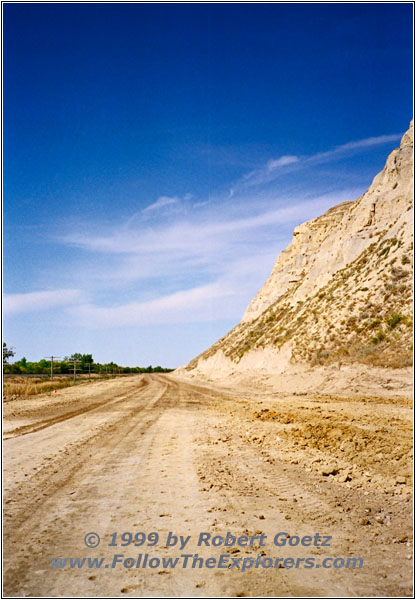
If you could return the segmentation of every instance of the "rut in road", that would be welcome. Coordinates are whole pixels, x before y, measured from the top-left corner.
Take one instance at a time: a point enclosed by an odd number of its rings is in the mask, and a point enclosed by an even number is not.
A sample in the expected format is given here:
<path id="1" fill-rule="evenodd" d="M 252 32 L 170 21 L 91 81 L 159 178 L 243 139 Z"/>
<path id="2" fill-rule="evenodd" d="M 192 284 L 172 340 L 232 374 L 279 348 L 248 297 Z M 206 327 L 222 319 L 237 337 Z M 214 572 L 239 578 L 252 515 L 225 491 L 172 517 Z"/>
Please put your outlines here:
<path id="1" fill-rule="evenodd" d="M 86 413 L 94 411 L 103 407 L 111 408 L 116 404 L 124 401 L 130 397 L 137 395 L 137 388 L 134 391 L 117 395 L 113 399 L 104 401 L 101 400 L 90 405 L 73 411 L 68 411 L 63 414 L 62 415 L 38 421 L 27 425 L 21 426 L 7 432 L 4 437 L 5 440 L 11 438 L 35 432 L 50 426 Z M 143 380 L 139 388 L 149 385 L 149 381 Z"/>
<path id="2" fill-rule="evenodd" d="M 5 514 L 5 524 L 8 532 L 5 538 L 5 556 L 15 556 L 13 568 L 8 573 L 6 560 L 5 586 L 7 590 L 9 578 L 13 581 L 22 581 L 27 575 L 27 540 L 35 535 L 41 524 L 46 535 L 47 547 L 53 539 L 62 539 L 64 532 L 59 528 L 52 537 L 50 521 L 57 518 L 66 527 L 72 528 L 71 519 L 61 519 L 54 513 L 64 513 L 63 506 L 68 486 L 76 490 L 83 468 L 95 472 L 101 466 L 95 462 L 94 456 L 99 452 L 117 453 L 117 448 L 133 431 L 135 435 L 148 427 L 159 417 L 159 413 L 151 410 L 163 396 L 167 388 L 166 384 L 162 385 L 154 383 L 150 386 L 139 389 L 109 403 L 113 407 L 123 402 L 123 409 L 120 414 L 108 412 L 108 402 L 104 408 L 108 419 L 86 439 L 74 439 L 70 448 L 63 448 L 62 455 L 58 452 L 50 462 L 28 477 L 24 486 L 5 495 L 5 503 L 7 507 Z M 39 562 L 39 556 L 43 551 L 42 539 L 39 539 L 40 547 L 35 546 L 37 551 L 32 554 L 33 563 Z M 81 413 L 104 410 L 100 407 Z M 75 500 L 72 493 L 71 504 Z M 76 435 L 76 424 L 73 431 Z M 74 419 L 73 415 L 66 417 Z"/>
<path id="3" fill-rule="evenodd" d="M 354 526 L 339 512 L 330 489 L 324 487 L 300 466 L 284 463 L 269 449 L 245 443 L 242 433 L 243 424 L 230 416 L 240 401 L 231 394 L 202 386 L 185 384 L 163 375 L 145 375 L 125 394 L 117 393 L 101 405 L 76 415 L 66 410 L 66 420 L 57 421 L 52 418 L 44 428 L 5 441 L 5 460 L 7 468 L 7 489 L 5 495 L 5 593 L 9 595 L 46 596 L 206 596 L 275 595 L 279 596 L 372 595 L 379 590 L 389 589 L 378 577 L 387 564 L 384 556 L 374 556 L 382 565 L 363 572 L 324 570 L 253 569 L 242 574 L 239 570 L 175 569 L 51 569 L 51 557 L 104 557 L 108 565 L 116 553 L 134 557 L 140 552 L 161 558 L 181 555 L 177 548 L 166 548 L 163 543 L 169 531 L 192 538 L 185 551 L 207 558 L 230 550 L 233 557 L 282 556 L 314 556 L 317 560 L 328 554 L 324 549 L 294 547 L 284 553 L 270 543 L 277 531 L 307 535 L 317 532 L 333 536 L 335 556 L 358 556 L 364 547 L 355 549 L 348 539 Z M 269 539 L 266 547 L 225 548 L 197 547 L 196 542 L 201 530 L 216 535 L 252 535 L 263 531 Z M 158 531 L 161 543 L 154 547 L 109 547 L 110 534 L 125 531 Z M 90 530 L 99 533 L 103 543 L 93 551 L 84 547 L 83 538 Z M 38 413 L 33 424 L 39 423 Z"/>

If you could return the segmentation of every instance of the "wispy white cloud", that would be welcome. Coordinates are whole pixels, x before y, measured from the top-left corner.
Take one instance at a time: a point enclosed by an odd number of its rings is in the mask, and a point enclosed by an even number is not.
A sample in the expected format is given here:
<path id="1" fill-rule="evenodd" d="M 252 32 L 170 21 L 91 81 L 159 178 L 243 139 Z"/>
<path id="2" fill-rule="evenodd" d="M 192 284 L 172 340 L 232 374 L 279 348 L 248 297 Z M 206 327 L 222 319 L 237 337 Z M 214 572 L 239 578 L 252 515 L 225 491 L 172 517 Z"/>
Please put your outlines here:
<path id="1" fill-rule="evenodd" d="M 230 190 L 230 197 L 233 197 L 235 193 L 238 189 L 256 186 L 259 186 L 274 180 L 278 175 L 279 170 L 300 161 L 299 157 L 292 155 L 285 155 L 275 159 L 271 159 L 263 166 L 257 169 L 255 169 L 243 175 L 242 179 L 233 186 Z"/>
<path id="2" fill-rule="evenodd" d="M 153 203 L 144 208 L 141 212 L 146 214 L 147 213 L 159 212 L 168 207 L 172 208 L 175 204 L 175 208 L 179 208 L 183 202 L 187 203 L 193 198 L 193 194 L 187 192 L 183 197 L 177 196 L 161 196 Z"/>
<path id="3" fill-rule="evenodd" d="M 275 227 L 289 223 L 297 223 L 319 213 L 322 207 L 329 207 L 339 202 L 353 199 L 359 190 L 350 189 L 335 193 L 317 196 L 305 201 L 298 199 L 279 199 L 284 206 L 280 208 L 255 213 L 245 217 L 228 218 L 217 209 L 217 215 L 211 214 L 209 219 L 202 223 L 195 220 L 177 220 L 172 223 L 152 224 L 148 226 L 141 224 L 134 227 L 116 226 L 102 233 L 86 235 L 82 232 L 74 232 L 60 238 L 61 242 L 91 251 L 109 254 L 137 255 L 141 257 L 163 255 L 168 261 L 170 256 L 177 258 L 184 257 L 207 256 L 238 243 L 241 251 L 241 244 L 256 238 L 255 231 L 264 228 Z"/>
<path id="4" fill-rule="evenodd" d="M 57 289 L 59 290 L 33 292 L 17 294 L 5 294 L 3 300 L 4 313 L 9 314 L 44 310 L 59 307 L 63 307 L 80 303 L 83 299 L 84 294 L 80 290 L 74 289 Z"/>
<path id="5" fill-rule="evenodd" d="M 133 213 L 125 223 L 126 227 L 133 223 L 138 221 L 144 217 L 148 219 L 154 218 L 169 217 L 176 213 L 186 213 L 189 202 L 193 197 L 189 192 L 182 197 L 178 196 L 160 196 L 156 201 L 145 207 Z"/>
<path id="6" fill-rule="evenodd" d="M 299 157 L 292 155 L 285 155 L 279 158 L 268 160 L 266 164 L 260 168 L 251 171 L 244 175 L 243 178 L 245 181 L 254 180 L 258 184 L 262 183 L 263 179 L 267 179 L 268 175 L 269 174 L 281 168 L 299 161 Z"/>
<path id="7" fill-rule="evenodd" d="M 301 169 L 307 166 L 321 163 L 328 162 L 342 158 L 346 155 L 357 152 L 376 146 L 397 141 L 401 138 L 402 134 L 393 134 L 366 138 L 361 140 L 349 142 L 338 146 L 328 151 L 322 152 L 307 156 L 300 156 L 286 155 L 276 159 L 270 159 L 260 168 L 250 171 L 234 184 L 230 190 L 230 197 L 234 196 L 236 192 L 255 186 L 261 186 L 272 182 L 284 173 L 289 171 L 283 167 L 290 167 L 290 171 L 297 169 Z"/>
<path id="8" fill-rule="evenodd" d="M 122 305 L 107 307 L 102 307 L 92 304 L 85 304 L 69 310 L 76 319 L 89 327 L 115 327 L 127 325 L 139 325 L 173 323 L 218 320 L 218 311 L 213 310 L 213 303 L 218 305 L 226 298 L 236 293 L 217 283 L 213 283 L 181 291 L 144 302 L 133 302 Z"/>
<path id="9" fill-rule="evenodd" d="M 331 194 L 317 196 L 305 201 L 293 198 L 285 202 L 286 206 L 245 216 L 231 218 L 227 209 L 221 213 L 217 206 L 216 214 L 209 208 L 202 222 L 200 216 L 191 214 L 192 220 L 178 219 L 174 222 L 144 222 L 127 228 L 122 224 L 93 235 L 73 233 L 60 241 L 84 249 L 95 261 L 85 279 L 91 291 L 90 297 L 98 299 L 69 311 L 71 318 L 81 322 L 86 327 L 109 327 L 130 324 L 205 322 L 228 318 L 238 322 L 252 296 L 256 293 L 269 274 L 279 251 L 285 247 L 292 228 L 305 220 L 312 218 L 338 203 L 356 198 L 362 190 L 351 189 Z M 131 301 L 120 304 L 120 292 L 126 288 L 130 291 L 128 297 Z M 94 295 L 94 286 L 101 291 Z M 99 267 L 105 263 L 105 270 Z"/>
<path id="10" fill-rule="evenodd" d="M 383 135 L 375 137 L 371 137 L 364 139 L 347 143 L 342 145 L 338 146 L 334 152 L 337 151 L 337 152 L 341 151 L 358 149 L 371 147 L 397 141 L 401 138 L 403 134 L 393 134 L 391 135 Z"/>
<path id="11" fill-rule="evenodd" d="M 299 161 L 299 157 L 292 155 L 285 155 L 287 156 L 283 156 L 278 159 L 273 159 L 269 160 L 266 166 L 266 167 L 269 171 L 273 171 L 276 169 Z"/>
<path id="12" fill-rule="evenodd" d="M 313 165 L 340 159 L 352 153 L 358 152 L 369 148 L 397 141 L 402 137 L 402 134 L 393 134 L 391 135 L 383 135 L 375 137 L 371 137 L 356 141 L 349 142 L 338 146 L 328 151 L 317 153 L 304 159 L 304 163 Z"/>
<path id="13" fill-rule="evenodd" d="M 179 197 L 162 196 L 157 199 L 157 201 L 143 209 L 143 212 L 156 211 L 166 207 L 170 205 L 179 203 L 180 201 Z"/>
<path id="14" fill-rule="evenodd" d="M 305 192 L 301 195 L 289 192 L 290 188 L 276 185 L 266 191 L 261 186 L 276 179 L 280 173 L 288 173 L 304 166 L 332 161 L 373 146 L 394 141 L 401 136 L 380 136 L 347 143 L 325 152 L 307 156 L 286 155 L 268 160 L 259 168 L 242 177 L 235 187 L 238 197 L 227 201 L 221 193 L 194 201 L 191 195 L 163 196 L 123 221 L 109 225 L 88 222 L 80 223 L 63 235 L 60 230 L 55 239 L 65 246 L 86 251 L 79 263 L 65 270 L 69 282 L 57 284 L 58 290 L 9 295 L 5 297 L 5 312 L 14 313 L 62 306 L 73 322 L 82 322 L 87 327 L 107 327 L 156 323 L 178 323 L 215 320 L 226 318 L 238 320 L 248 302 L 269 274 L 277 255 L 289 242 L 293 227 L 320 214 L 338 203 L 355 199 L 363 193 L 363 188 L 348 188 L 321 194 L 315 178 L 303 180 Z M 72 289 L 72 281 L 78 281 L 75 285 L 88 291 L 90 300 L 86 302 L 79 289 Z"/>

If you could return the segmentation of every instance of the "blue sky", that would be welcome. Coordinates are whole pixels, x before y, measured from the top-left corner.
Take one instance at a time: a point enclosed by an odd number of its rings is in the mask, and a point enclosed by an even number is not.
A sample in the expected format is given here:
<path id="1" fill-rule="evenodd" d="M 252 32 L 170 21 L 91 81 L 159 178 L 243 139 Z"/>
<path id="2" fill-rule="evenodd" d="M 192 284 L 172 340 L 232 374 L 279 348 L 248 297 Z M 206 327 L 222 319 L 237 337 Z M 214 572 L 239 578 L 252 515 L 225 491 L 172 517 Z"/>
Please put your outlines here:
<path id="1" fill-rule="evenodd" d="M 16 356 L 36 360 L 52 354 L 91 353 L 100 362 L 115 360 L 118 364 L 180 366 L 201 352 L 239 321 L 248 303 L 268 277 L 278 253 L 290 242 L 293 228 L 340 202 L 355 199 L 365 191 L 408 126 L 412 113 L 412 4 L 7 4 L 3 5 L 4 49 L 4 166 L 4 340 L 16 348 Z"/>

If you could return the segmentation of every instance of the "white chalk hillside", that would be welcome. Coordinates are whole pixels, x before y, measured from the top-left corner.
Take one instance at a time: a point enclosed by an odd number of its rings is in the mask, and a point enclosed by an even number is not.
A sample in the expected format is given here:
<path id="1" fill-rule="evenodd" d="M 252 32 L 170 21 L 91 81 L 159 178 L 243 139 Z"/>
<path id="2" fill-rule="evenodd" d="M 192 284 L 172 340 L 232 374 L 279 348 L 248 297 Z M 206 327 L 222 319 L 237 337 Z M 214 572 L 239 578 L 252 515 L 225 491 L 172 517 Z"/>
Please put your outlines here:
<path id="1" fill-rule="evenodd" d="M 249 368 L 281 373 L 291 364 L 362 363 L 375 366 L 396 368 L 410 366 L 412 353 L 412 276 L 413 221 L 412 206 L 413 176 L 413 121 L 397 149 L 391 153 L 382 172 L 377 175 L 368 191 L 355 201 L 335 206 L 323 215 L 296 228 L 291 244 L 279 255 L 269 278 L 248 307 L 240 324 L 188 365 L 187 370 L 209 375 L 216 373 L 223 375 Z"/>

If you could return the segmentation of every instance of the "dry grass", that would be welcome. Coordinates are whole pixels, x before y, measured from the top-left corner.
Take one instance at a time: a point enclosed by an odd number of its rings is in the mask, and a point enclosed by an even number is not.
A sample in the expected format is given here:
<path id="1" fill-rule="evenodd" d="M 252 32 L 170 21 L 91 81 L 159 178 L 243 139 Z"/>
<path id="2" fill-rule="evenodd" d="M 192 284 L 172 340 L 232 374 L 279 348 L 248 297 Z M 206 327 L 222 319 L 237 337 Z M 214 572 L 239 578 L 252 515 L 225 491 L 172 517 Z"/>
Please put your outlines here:
<path id="1" fill-rule="evenodd" d="M 77 376 L 77 380 L 75 384 L 72 377 L 64 377 L 54 376 L 54 381 L 40 377 L 29 377 L 31 378 L 16 376 L 4 378 L 3 393 L 3 397 L 18 396 L 30 396 L 49 392 L 79 384 L 88 381 L 88 376 Z M 91 379 L 97 379 L 98 376 L 91 375 Z"/>

